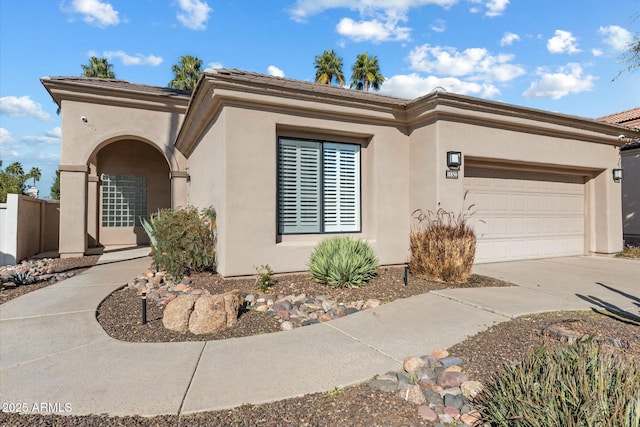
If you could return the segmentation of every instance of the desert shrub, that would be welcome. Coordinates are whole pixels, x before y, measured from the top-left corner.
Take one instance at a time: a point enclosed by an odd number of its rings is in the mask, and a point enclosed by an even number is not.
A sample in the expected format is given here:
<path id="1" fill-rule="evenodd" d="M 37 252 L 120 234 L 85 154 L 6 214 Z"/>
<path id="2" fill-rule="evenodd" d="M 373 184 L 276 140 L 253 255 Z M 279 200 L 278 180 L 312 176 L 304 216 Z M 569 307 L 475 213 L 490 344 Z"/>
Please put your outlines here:
<path id="1" fill-rule="evenodd" d="M 184 275 L 192 271 L 201 271 L 209 269 L 215 270 L 216 250 L 216 213 L 214 208 L 204 209 L 200 211 L 194 207 L 173 209 L 163 209 L 153 215 L 149 222 L 152 235 L 155 242 L 152 253 L 153 261 L 157 267 L 166 270 L 168 276 L 174 279 L 182 279 Z"/>
<path id="2" fill-rule="evenodd" d="M 417 223 L 413 228 L 410 234 L 410 256 L 409 267 L 411 272 L 418 277 L 428 280 L 442 281 L 452 283 L 462 283 L 468 280 L 475 256 L 476 238 L 474 231 L 467 223 L 468 218 L 473 215 L 472 204 L 466 211 L 456 214 L 440 208 L 435 213 L 431 211 L 416 210 L 412 214 Z"/>
<path id="3" fill-rule="evenodd" d="M 322 241 L 311 254 L 309 264 L 309 270 L 313 280 L 337 288 L 354 288 L 363 286 L 376 276 L 379 262 L 372 249 L 365 241 L 352 239 L 348 237 L 332 237 Z"/>
<path id="4" fill-rule="evenodd" d="M 640 368 L 633 359 L 626 360 L 611 350 L 599 346 L 590 340 L 576 342 L 568 347 L 560 347 L 553 349 L 540 349 L 520 363 L 505 366 L 475 399 L 485 422 L 492 426 L 529 427 L 556 426 L 578 427 L 607 426 L 634 427 L 640 425 Z"/>
<path id="5" fill-rule="evenodd" d="M 33 276 L 28 272 L 19 272 L 15 273 L 9 277 L 9 280 L 14 283 L 15 286 L 20 286 L 29 285 L 37 282 L 37 278 Z"/>
<path id="6" fill-rule="evenodd" d="M 259 267 L 256 267 L 256 285 L 261 292 L 267 293 L 271 287 L 275 284 L 276 281 L 273 276 L 274 272 L 268 264 L 264 264 Z"/>

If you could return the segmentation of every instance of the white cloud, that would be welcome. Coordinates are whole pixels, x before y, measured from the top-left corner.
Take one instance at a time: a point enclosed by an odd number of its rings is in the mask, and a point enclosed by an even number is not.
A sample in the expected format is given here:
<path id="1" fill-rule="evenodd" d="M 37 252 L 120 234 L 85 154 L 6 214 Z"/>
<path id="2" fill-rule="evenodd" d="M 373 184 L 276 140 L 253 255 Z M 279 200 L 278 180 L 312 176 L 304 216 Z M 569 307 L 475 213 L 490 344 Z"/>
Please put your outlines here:
<path id="1" fill-rule="evenodd" d="M 563 67 L 560 67 L 558 71 L 554 73 L 545 68 L 538 68 L 537 73 L 540 78 L 538 81 L 533 82 L 527 90 L 523 93 L 524 98 L 545 97 L 553 99 L 559 99 L 565 96 L 591 90 L 597 77 L 590 75 L 583 75 L 582 67 L 578 64 L 574 63 L 570 63 Z"/>
<path id="2" fill-rule="evenodd" d="M 118 58 L 122 61 L 123 65 L 143 65 L 158 66 L 163 62 L 163 58 L 151 54 L 146 56 L 142 54 L 129 55 L 125 52 L 121 50 L 116 51 L 105 51 L 102 56 L 110 60 L 114 58 Z"/>
<path id="3" fill-rule="evenodd" d="M 45 163 L 50 164 L 57 166 L 59 162 L 60 158 L 60 155 L 56 153 L 52 153 L 38 152 L 35 156 L 37 160 L 41 160 Z"/>
<path id="4" fill-rule="evenodd" d="M 13 138 L 8 130 L 4 128 L 0 128 L 0 144 L 4 146 L 6 144 L 11 144 L 14 140 L 14 138 Z"/>
<path id="5" fill-rule="evenodd" d="M 502 15 L 510 2 L 510 0 L 467 0 L 475 5 L 470 8 L 470 13 L 481 13 L 483 9 L 483 5 L 486 7 L 485 16 L 493 17 Z"/>
<path id="6" fill-rule="evenodd" d="M 445 32 L 447 27 L 446 28 L 446 23 L 445 21 L 441 19 L 437 19 L 430 27 L 432 31 L 437 32 Z"/>
<path id="7" fill-rule="evenodd" d="M 61 138 L 62 134 L 61 131 L 61 127 L 55 127 L 45 132 L 45 135 L 51 137 Z"/>
<path id="8" fill-rule="evenodd" d="M 19 152 L 14 149 L 15 143 L 14 145 L 15 140 L 8 130 L 4 128 L 0 128 L 0 153 L 2 153 L 2 158 L 6 161 L 9 159 L 13 159 L 19 157 Z M 3 164 L 4 167 L 8 166 L 8 164 Z"/>
<path id="9" fill-rule="evenodd" d="M 472 80 L 483 80 L 504 82 L 512 80 L 526 72 L 521 66 L 509 63 L 514 59 L 513 55 L 504 54 L 492 55 L 484 48 L 470 48 L 460 52 L 452 47 L 431 46 L 427 44 L 415 48 L 409 53 L 410 68 L 414 70 L 448 76 L 467 76 Z"/>
<path id="10" fill-rule="evenodd" d="M 210 62 L 207 67 L 204 71 L 207 72 L 211 72 L 217 69 L 221 69 L 224 68 L 223 64 L 218 62 Z"/>
<path id="11" fill-rule="evenodd" d="M 418 7 L 425 5 L 438 5 L 447 8 L 459 2 L 461 0 L 297 0 L 294 7 L 289 10 L 290 15 L 292 19 L 299 22 L 303 22 L 309 17 L 330 9 L 337 9 L 341 8 L 359 11 L 362 14 L 380 10 L 404 12 L 411 8 Z"/>
<path id="12" fill-rule="evenodd" d="M 600 49 L 595 48 L 591 50 L 593 57 L 598 57 L 603 55 L 603 51 Z"/>
<path id="13" fill-rule="evenodd" d="M 384 16 L 382 21 L 378 19 L 355 21 L 350 18 L 342 18 L 335 28 L 339 34 L 348 38 L 356 42 L 369 41 L 376 42 L 409 40 L 411 29 L 408 27 L 399 26 L 398 23 L 406 21 L 406 16 L 402 15 L 393 14 Z"/>
<path id="14" fill-rule="evenodd" d="M 117 25 L 120 23 L 119 12 L 115 10 L 111 4 L 107 2 L 103 2 L 99 0 L 71 0 L 71 7 L 66 10 L 83 15 L 83 21 L 91 25 L 94 25 L 100 27 L 106 27 L 112 25 Z"/>
<path id="15" fill-rule="evenodd" d="M 30 135 L 28 136 L 24 136 L 20 138 L 21 141 L 30 142 L 42 143 L 49 144 L 59 144 L 60 142 L 60 138 L 56 137 L 45 136 L 35 135 Z"/>
<path id="16" fill-rule="evenodd" d="M 422 77 L 416 73 L 406 75 L 396 75 L 386 79 L 384 85 L 381 86 L 380 93 L 383 94 L 408 99 L 414 99 L 427 94 L 437 88 L 443 88 L 449 92 L 487 97 L 491 97 L 496 96 L 499 92 L 498 88 L 491 84 L 483 84 L 475 82 L 466 82 L 457 78 L 451 77 L 440 78 L 435 76 Z"/>
<path id="17" fill-rule="evenodd" d="M 9 115 L 10 116 L 24 116 L 33 117 L 42 120 L 46 120 L 50 119 L 50 115 L 43 110 L 41 105 L 31 100 L 29 96 L 17 97 L 13 96 L 0 97 L 0 113 Z"/>
<path id="18" fill-rule="evenodd" d="M 272 76 L 281 77 L 285 77 L 285 73 L 280 69 L 277 67 L 273 65 L 270 65 L 267 69 L 268 74 Z"/>
<path id="19" fill-rule="evenodd" d="M 520 41 L 520 36 L 517 34 L 509 32 L 506 32 L 500 41 L 501 46 L 508 46 L 512 45 L 515 41 Z"/>
<path id="20" fill-rule="evenodd" d="M 212 10 L 206 1 L 198 0 L 178 0 L 178 6 L 181 10 L 176 15 L 179 22 L 186 27 L 193 30 L 202 30 L 206 29 L 206 23 Z"/>
<path id="21" fill-rule="evenodd" d="M 498 16 L 502 15 L 511 0 L 490 0 L 486 2 L 487 11 L 484 15 L 492 17 L 494 16 Z"/>
<path id="22" fill-rule="evenodd" d="M 634 39 L 633 34 L 629 31 L 621 27 L 614 25 L 599 28 L 598 33 L 605 36 L 604 42 L 611 47 L 616 51 L 623 51 L 627 49 Z"/>
<path id="23" fill-rule="evenodd" d="M 554 54 L 565 53 L 574 54 L 580 52 L 576 44 L 577 38 L 573 36 L 571 32 L 566 31 L 562 30 L 556 30 L 554 37 L 550 38 L 547 43 L 547 48 L 549 52 Z"/>

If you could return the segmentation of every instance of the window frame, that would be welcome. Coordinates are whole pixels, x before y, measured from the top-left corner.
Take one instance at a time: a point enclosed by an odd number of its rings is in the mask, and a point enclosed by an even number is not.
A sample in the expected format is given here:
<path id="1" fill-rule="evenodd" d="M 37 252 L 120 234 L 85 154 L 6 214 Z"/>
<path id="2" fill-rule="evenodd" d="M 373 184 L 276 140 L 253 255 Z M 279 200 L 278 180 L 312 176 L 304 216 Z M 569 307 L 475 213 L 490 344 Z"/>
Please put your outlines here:
<path id="1" fill-rule="evenodd" d="M 362 180 L 362 144 L 351 142 L 345 142 L 316 138 L 310 138 L 282 135 L 277 137 L 276 150 L 276 230 L 278 236 L 291 235 L 345 234 L 353 234 L 362 233 Z M 284 231 L 281 227 L 281 161 L 280 157 L 282 140 L 298 141 L 317 144 L 319 149 L 320 161 L 318 181 L 320 186 L 319 191 L 319 202 L 320 206 L 319 219 L 319 230 L 315 231 Z M 344 146 L 357 147 L 357 166 L 356 175 L 357 183 L 356 188 L 357 194 L 354 199 L 357 211 L 356 214 L 357 228 L 353 230 L 347 230 L 327 231 L 325 215 L 325 172 L 326 168 L 325 161 L 325 144 L 330 144 L 334 146 Z"/>

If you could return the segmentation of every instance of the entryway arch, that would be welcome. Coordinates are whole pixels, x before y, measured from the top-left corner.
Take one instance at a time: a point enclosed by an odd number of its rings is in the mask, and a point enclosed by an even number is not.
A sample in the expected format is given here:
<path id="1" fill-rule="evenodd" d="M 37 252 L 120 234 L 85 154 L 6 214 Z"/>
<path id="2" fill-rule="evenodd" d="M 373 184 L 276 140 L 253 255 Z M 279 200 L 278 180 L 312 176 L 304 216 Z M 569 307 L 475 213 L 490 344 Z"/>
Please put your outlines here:
<path id="1" fill-rule="evenodd" d="M 95 233 L 94 245 L 107 247 L 130 246 L 148 244 L 149 240 L 139 221 L 162 208 L 170 208 L 172 204 L 171 189 L 171 172 L 167 158 L 156 146 L 145 141 L 128 137 L 123 139 L 114 140 L 99 146 L 91 157 L 89 164 L 89 204 L 96 203 L 88 208 L 89 224 L 88 228 L 89 236 Z M 95 189 L 91 189 L 93 181 Z"/>

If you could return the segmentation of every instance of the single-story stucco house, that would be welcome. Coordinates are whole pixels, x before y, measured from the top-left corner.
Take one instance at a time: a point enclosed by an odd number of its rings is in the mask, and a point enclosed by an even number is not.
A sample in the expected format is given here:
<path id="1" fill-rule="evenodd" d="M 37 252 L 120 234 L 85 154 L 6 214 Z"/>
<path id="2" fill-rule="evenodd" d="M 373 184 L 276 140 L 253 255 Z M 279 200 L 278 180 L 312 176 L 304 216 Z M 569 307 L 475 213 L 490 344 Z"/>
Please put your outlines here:
<path id="1" fill-rule="evenodd" d="M 610 254 L 622 249 L 621 188 L 611 172 L 620 167 L 619 134 L 630 131 L 624 126 L 438 91 L 412 100 L 236 70 L 222 69 L 205 73 L 192 93 L 113 80 L 72 77 L 45 77 L 42 82 L 62 111 L 60 256 L 79 256 L 95 245 L 109 246 L 144 244 L 147 237 L 137 221 L 161 208 L 182 206 L 215 207 L 218 214 L 218 272 L 225 276 L 254 275 L 256 265 L 269 264 L 275 272 L 304 271 L 312 249 L 327 235 L 344 234 L 369 241 L 383 265 L 404 264 L 408 259 L 412 212 L 417 209 L 461 212 L 473 204 L 476 231 L 479 237 L 476 263 L 597 253 Z"/>
<path id="2" fill-rule="evenodd" d="M 636 243 L 640 243 L 640 137 L 633 137 L 633 132 L 637 133 L 640 128 L 640 107 L 635 108 L 612 114 L 598 119 L 606 122 L 619 124 L 628 127 L 631 134 L 622 133 L 624 141 L 628 141 L 621 148 L 621 165 L 623 170 L 622 191 L 622 200 L 623 234 L 625 241 Z"/>

